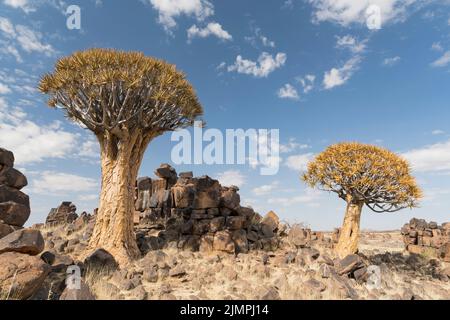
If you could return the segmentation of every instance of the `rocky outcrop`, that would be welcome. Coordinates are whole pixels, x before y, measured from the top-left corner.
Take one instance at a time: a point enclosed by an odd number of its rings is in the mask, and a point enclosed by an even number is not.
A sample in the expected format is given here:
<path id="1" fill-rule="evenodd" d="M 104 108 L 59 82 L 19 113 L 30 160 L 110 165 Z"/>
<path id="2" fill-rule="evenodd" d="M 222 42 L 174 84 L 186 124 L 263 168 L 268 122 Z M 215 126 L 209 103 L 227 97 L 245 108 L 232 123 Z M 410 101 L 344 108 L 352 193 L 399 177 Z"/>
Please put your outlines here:
<path id="1" fill-rule="evenodd" d="M 27 179 L 22 173 L 14 168 L 14 156 L 12 152 L 2 148 L 0 148 L 0 238 L 22 227 L 30 216 L 30 205 L 28 196 L 21 191 L 20 190 L 27 185 Z"/>
<path id="2" fill-rule="evenodd" d="M 72 202 L 68 201 L 64 201 L 56 208 L 52 208 L 49 213 L 46 219 L 46 225 L 57 225 L 70 223 L 74 222 L 78 218 L 78 214 L 76 214 L 76 206 Z"/>
<path id="3" fill-rule="evenodd" d="M 174 168 L 167 164 L 162 164 L 154 173 L 161 179 L 152 179 L 148 177 L 138 178 L 136 185 L 135 219 L 137 234 L 138 244 L 142 252 L 170 246 L 190 249 L 194 251 L 222 251 L 232 253 L 245 253 L 252 249 L 260 249 L 273 250 L 277 248 L 279 243 L 278 235 L 280 223 L 278 218 L 274 212 L 270 212 L 263 218 L 251 208 L 241 206 L 237 187 L 233 186 L 225 187 L 218 181 L 207 176 L 193 177 L 192 172 L 183 172 L 178 176 Z"/>
<path id="4" fill-rule="evenodd" d="M 41 234 L 38 230 L 30 229 L 23 229 L 23 226 L 29 217 L 30 213 L 30 206 L 29 197 L 20 190 L 27 185 L 27 179 L 21 172 L 13 168 L 14 164 L 14 157 L 13 153 L 0 147 L 0 299 L 28 299 L 39 290 L 50 271 L 50 266 L 37 256 L 44 248 L 44 240 Z"/>
<path id="5" fill-rule="evenodd" d="M 401 230 L 406 249 L 411 253 L 424 255 L 433 258 L 440 258 L 446 262 L 450 262 L 450 224 L 449 222 L 439 225 L 435 222 L 427 222 L 423 219 L 412 218 L 410 222 L 404 225 Z"/>

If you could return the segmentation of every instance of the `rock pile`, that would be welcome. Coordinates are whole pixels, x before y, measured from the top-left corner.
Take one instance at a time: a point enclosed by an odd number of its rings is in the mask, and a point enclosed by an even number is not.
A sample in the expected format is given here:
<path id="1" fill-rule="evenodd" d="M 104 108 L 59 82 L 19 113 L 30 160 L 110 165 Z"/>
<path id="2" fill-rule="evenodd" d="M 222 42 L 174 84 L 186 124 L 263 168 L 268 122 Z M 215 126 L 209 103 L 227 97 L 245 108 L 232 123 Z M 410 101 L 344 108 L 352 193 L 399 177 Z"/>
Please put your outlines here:
<path id="1" fill-rule="evenodd" d="M 44 247 L 44 240 L 40 232 L 36 230 L 22 228 L 30 214 L 30 205 L 28 196 L 19 190 L 27 185 L 27 179 L 22 173 L 13 168 L 14 162 L 14 157 L 13 153 L 7 150 L 0 148 L 0 300 L 5 299 L 26 299 L 30 297 L 39 289 L 46 278 L 50 270 L 50 266 L 40 259 L 37 255 L 43 251 Z"/>
<path id="2" fill-rule="evenodd" d="M 138 178 L 136 186 L 136 224 L 138 244 L 142 252 L 170 246 L 197 251 L 222 251 L 232 253 L 245 253 L 252 249 L 275 250 L 280 242 L 277 235 L 281 230 L 279 219 L 274 212 L 270 212 L 263 218 L 251 208 L 241 206 L 237 186 L 225 187 L 209 176 L 193 177 L 192 171 L 178 174 L 169 164 L 163 164 L 154 172 L 160 179 L 152 179 L 148 177 Z"/>
<path id="3" fill-rule="evenodd" d="M 13 153 L 0 147 L 0 238 L 1 238 L 21 228 L 30 216 L 30 206 L 29 197 L 20 190 L 27 185 L 27 179 L 22 173 L 14 168 L 14 157 Z"/>
<path id="4" fill-rule="evenodd" d="M 418 219 L 414 218 L 402 227 L 401 231 L 406 248 L 406 250 L 411 253 L 424 255 L 432 257 L 438 257 L 442 259 L 446 262 L 450 262 L 450 221 L 439 226 L 436 222 L 431 222 L 427 223 L 424 219 Z"/>
<path id="5" fill-rule="evenodd" d="M 46 225 L 55 225 L 66 224 L 74 222 L 78 218 L 78 214 L 76 212 L 76 206 L 72 202 L 68 201 L 64 201 L 56 208 L 52 208 L 49 213 L 46 219 Z"/>

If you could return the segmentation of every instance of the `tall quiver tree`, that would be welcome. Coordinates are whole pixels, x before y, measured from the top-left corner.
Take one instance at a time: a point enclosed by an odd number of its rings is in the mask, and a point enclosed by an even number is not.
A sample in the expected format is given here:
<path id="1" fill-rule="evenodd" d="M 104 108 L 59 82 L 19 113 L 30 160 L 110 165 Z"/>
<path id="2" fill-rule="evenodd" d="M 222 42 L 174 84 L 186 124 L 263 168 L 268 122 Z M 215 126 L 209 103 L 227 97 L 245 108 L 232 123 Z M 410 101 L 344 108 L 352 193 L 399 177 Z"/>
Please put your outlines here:
<path id="1" fill-rule="evenodd" d="M 361 212 L 364 204 L 375 212 L 395 212 L 408 207 L 412 208 L 417 206 L 417 201 L 421 198 L 422 193 L 415 180 L 411 175 L 409 164 L 401 157 L 385 149 L 375 146 L 356 143 L 339 143 L 329 147 L 308 164 L 307 172 L 303 175 L 303 179 L 312 187 L 316 187 L 322 190 L 334 192 L 347 203 L 347 209 L 337 245 L 334 250 L 341 258 L 358 251 L 358 245 Z"/>
<path id="2" fill-rule="evenodd" d="M 121 264 L 139 256 L 133 230 L 134 188 L 139 168 L 145 151 L 151 140 L 165 132 L 192 125 L 195 119 L 201 115 L 203 111 L 193 88 L 185 78 L 184 74 L 176 70 L 175 66 L 137 52 L 126 52 L 107 49 L 92 49 L 71 54 L 57 61 L 54 72 L 42 77 L 39 87 L 40 91 L 49 95 L 48 105 L 63 109 L 68 118 L 83 125 L 94 133 L 100 143 L 102 180 L 99 208 L 92 237 L 89 244 L 90 249 L 103 248 L 112 253 Z"/>

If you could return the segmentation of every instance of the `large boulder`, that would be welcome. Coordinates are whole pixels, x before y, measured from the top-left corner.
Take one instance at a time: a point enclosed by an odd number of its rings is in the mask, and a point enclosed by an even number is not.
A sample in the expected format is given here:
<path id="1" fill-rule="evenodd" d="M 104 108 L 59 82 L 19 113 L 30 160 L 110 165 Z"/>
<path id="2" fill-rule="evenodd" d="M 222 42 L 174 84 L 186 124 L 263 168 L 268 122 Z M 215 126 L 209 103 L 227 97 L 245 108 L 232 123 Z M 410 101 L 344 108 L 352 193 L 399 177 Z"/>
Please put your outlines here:
<path id="1" fill-rule="evenodd" d="M 235 245 L 233 239 L 232 241 L 232 236 L 229 231 L 220 231 L 215 233 L 213 243 L 213 249 L 217 251 L 222 251 L 230 253 L 235 253 Z"/>
<path id="2" fill-rule="evenodd" d="M 32 229 L 21 229 L 9 234 L 6 236 L 0 239 L 0 254 L 7 252 L 17 252 L 32 255 L 36 255 L 42 252 L 45 245 L 44 240 L 40 231 Z"/>
<path id="3" fill-rule="evenodd" d="M 5 185 L 0 184 L 0 203 L 11 201 L 25 206 L 28 207 L 30 206 L 29 198 L 27 195 L 20 191 L 14 188 L 9 187 Z"/>
<path id="4" fill-rule="evenodd" d="M 271 211 L 269 211 L 264 217 L 261 222 L 261 224 L 269 226 L 272 230 L 273 231 L 277 230 L 280 220 L 278 216 L 275 212 Z"/>
<path id="5" fill-rule="evenodd" d="M 176 171 L 173 167 L 166 163 L 160 165 L 160 167 L 155 170 L 155 174 L 159 177 L 167 181 L 169 185 L 172 185 L 176 183 L 177 179 L 177 175 Z"/>
<path id="6" fill-rule="evenodd" d="M 12 152 L 2 148 L 0 148 L 0 165 L 8 168 L 13 167 L 14 163 L 14 156 Z"/>
<path id="7" fill-rule="evenodd" d="M 32 256 L 15 252 L 7 252 L 0 255 L 0 297 L 4 297 L 8 299 L 16 299 L 23 300 L 30 297 L 40 288 L 49 272 L 50 272 L 50 266 L 49 266 L 37 256 Z"/>
<path id="8" fill-rule="evenodd" d="M 359 269 L 365 267 L 364 263 L 361 258 L 356 254 L 351 254 L 345 257 L 337 263 L 337 271 L 339 275 L 350 274 Z"/>
<path id="9" fill-rule="evenodd" d="M 118 264 L 113 256 L 107 251 L 103 249 L 97 249 L 85 259 L 84 264 L 87 270 L 94 271 L 101 273 L 109 273 L 118 269 Z"/>
<path id="10" fill-rule="evenodd" d="M 7 224 L 3 223 L 0 222 L 0 239 L 15 231 L 15 229 L 11 226 Z"/>
<path id="11" fill-rule="evenodd" d="M 0 203 L 0 220 L 3 220 L 7 224 L 15 226 L 22 227 L 28 219 L 30 215 L 30 207 L 28 206 L 11 201 L 10 201 Z"/>
<path id="12" fill-rule="evenodd" d="M 28 184 L 26 177 L 19 171 L 13 168 L 9 168 L 0 173 L 0 184 L 4 184 L 10 187 L 12 187 L 20 190 Z"/>
<path id="13" fill-rule="evenodd" d="M 221 194 L 221 205 L 226 208 L 233 210 L 238 210 L 240 206 L 240 196 L 237 192 L 239 189 L 236 187 L 232 186 L 227 188 L 223 188 L 223 190 Z"/>

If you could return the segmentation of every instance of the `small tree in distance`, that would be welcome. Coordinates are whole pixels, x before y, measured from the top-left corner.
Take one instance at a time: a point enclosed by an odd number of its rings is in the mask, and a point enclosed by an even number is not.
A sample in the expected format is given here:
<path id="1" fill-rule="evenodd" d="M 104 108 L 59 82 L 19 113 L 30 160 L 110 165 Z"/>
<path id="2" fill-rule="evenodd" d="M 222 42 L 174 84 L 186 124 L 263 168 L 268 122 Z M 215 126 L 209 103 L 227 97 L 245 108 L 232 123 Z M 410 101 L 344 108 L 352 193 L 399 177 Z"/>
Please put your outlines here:
<path id="1" fill-rule="evenodd" d="M 362 208 L 365 205 L 375 212 L 395 212 L 408 207 L 412 208 L 417 206 L 418 200 L 422 197 L 422 193 L 415 180 L 411 175 L 408 162 L 399 156 L 385 149 L 375 146 L 357 143 L 339 143 L 329 147 L 308 164 L 307 172 L 303 176 L 303 180 L 312 187 L 316 187 L 322 190 L 334 192 L 348 204 L 338 243 L 335 248 L 336 253 L 342 258 L 349 254 L 356 253 L 358 249 L 360 219 Z"/>
<path id="2" fill-rule="evenodd" d="M 145 151 L 151 140 L 165 132 L 192 125 L 194 120 L 204 112 L 192 87 L 181 72 L 177 71 L 174 65 L 146 56 L 139 52 L 125 52 L 107 49 L 91 49 L 72 54 L 57 61 L 54 72 L 43 76 L 39 86 L 40 91 L 50 96 L 48 102 L 50 106 L 63 109 L 69 119 L 82 124 L 94 133 L 100 143 L 102 179 L 99 209 L 89 247 L 93 249 L 101 247 L 112 253 L 121 264 L 139 256 L 133 228 L 134 198 L 134 187 L 140 165 Z"/>

